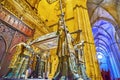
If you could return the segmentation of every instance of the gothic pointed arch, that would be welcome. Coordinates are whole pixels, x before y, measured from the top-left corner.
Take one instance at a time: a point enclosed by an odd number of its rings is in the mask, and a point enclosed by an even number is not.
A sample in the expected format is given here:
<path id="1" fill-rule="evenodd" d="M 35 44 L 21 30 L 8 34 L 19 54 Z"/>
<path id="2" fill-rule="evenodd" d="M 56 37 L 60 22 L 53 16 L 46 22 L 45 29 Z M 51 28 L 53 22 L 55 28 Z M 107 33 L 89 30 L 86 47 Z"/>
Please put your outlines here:
<path id="1" fill-rule="evenodd" d="M 119 52 L 120 54 L 119 46 L 116 44 L 118 44 L 116 40 L 116 36 L 115 38 L 116 34 L 117 36 L 116 29 L 115 30 L 116 26 L 108 20 L 105 20 L 104 18 L 102 19 L 103 18 L 99 19 L 93 24 L 92 29 L 94 37 L 95 43 L 97 48 L 96 49 L 97 53 L 101 53 L 96 55 L 99 57 L 97 57 L 100 65 L 101 71 L 107 71 L 111 73 L 108 75 L 112 75 L 111 78 L 111 79 L 115 79 L 120 77 L 119 72 L 119 66 L 120 68 L 119 61 L 120 57 Z M 110 65 L 112 67 L 107 67 Z M 107 57 L 104 56 L 107 55 Z"/>

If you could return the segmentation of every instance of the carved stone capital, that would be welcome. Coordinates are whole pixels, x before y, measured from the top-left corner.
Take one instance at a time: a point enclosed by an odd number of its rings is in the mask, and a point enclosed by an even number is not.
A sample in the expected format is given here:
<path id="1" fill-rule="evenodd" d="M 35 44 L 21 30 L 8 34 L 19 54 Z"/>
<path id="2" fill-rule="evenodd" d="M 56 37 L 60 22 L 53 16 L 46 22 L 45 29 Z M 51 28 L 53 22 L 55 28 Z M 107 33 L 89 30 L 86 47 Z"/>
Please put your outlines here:
<path id="1" fill-rule="evenodd" d="M 75 9 L 77 7 L 81 7 L 85 9 L 87 8 L 86 5 L 87 1 L 85 0 L 75 0 L 73 4 L 73 9 Z"/>

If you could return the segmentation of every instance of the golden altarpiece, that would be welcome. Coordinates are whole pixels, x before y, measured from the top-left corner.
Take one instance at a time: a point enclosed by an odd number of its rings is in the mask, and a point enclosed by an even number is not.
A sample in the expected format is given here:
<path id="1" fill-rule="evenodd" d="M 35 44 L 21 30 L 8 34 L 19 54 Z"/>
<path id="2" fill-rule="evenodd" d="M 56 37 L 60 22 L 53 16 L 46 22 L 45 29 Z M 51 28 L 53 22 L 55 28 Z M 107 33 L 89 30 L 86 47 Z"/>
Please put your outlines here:
<path id="1" fill-rule="evenodd" d="M 87 80 L 91 79 L 92 80 L 102 80 L 102 79 L 98 64 L 96 57 L 96 53 L 95 48 L 91 27 L 88 14 L 87 8 L 86 6 L 87 0 L 0 0 L 1 2 L 0 6 L 1 10 L 2 8 L 7 10 L 28 26 L 32 29 L 34 30 L 34 34 L 32 37 L 28 37 L 28 38 L 27 42 L 20 42 L 13 47 L 17 49 L 16 50 L 13 55 L 11 61 L 9 65 L 10 70 L 8 72 L 4 77 L 11 78 L 11 77 L 16 78 L 22 78 L 24 77 L 25 79 L 30 78 L 46 78 L 50 79 L 59 80 L 59 79 L 55 78 L 57 74 L 56 72 L 61 72 L 62 75 L 60 79 L 62 80 L 67 80 L 66 76 L 68 77 L 72 74 L 76 76 L 73 78 L 67 78 L 74 80 L 72 79 L 80 80 L 82 79 Z M 81 64 L 85 64 L 83 66 L 83 70 L 77 69 L 79 68 L 81 68 Z M 69 56 L 65 57 L 59 57 L 65 55 L 69 55 L 66 53 L 70 53 Z M 74 69 L 76 65 L 77 63 L 77 68 L 76 67 L 77 70 Z M 72 55 L 73 56 L 72 58 L 68 58 Z M 58 70 L 59 67 L 63 69 Z M 57 54 L 59 52 L 62 54 Z M 82 54 L 77 54 L 77 53 L 81 53 Z M 80 62 L 78 63 L 75 62 Z"/>

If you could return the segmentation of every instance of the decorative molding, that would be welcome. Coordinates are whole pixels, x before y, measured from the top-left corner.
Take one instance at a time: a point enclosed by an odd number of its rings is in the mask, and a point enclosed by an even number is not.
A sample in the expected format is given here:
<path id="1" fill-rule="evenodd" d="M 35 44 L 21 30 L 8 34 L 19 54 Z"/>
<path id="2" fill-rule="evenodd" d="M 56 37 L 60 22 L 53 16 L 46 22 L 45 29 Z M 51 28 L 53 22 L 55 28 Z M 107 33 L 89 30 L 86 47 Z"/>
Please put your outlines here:
<path id="1" fill-rule="evenodd" d="M 38 6 L 38 5 L 41 0 L 24 0 L 33 8 L 31 9 L 37 10 Z"/>
<path id="2" fill-rule="evenodd" d="M 4 4 L 1 5 L 5 8 L 7 9 L 5 10 L 7 10 L 13 14 L 22 21 L 24 22 L 22 23 L 24 23 L 28 26 L 33 29 L 35 29 L 39 30 L 41 34 L 45 34 L 49 32 L 50 28 L 49 30 L 49 27 L 47 27 L 42 19 L 37 13 L 35 10 L 33 10 L 31 6 L 24 0 L 5 0 Z"/>
<path id="3" fill-rule="evenodd" d="M 76 9 L 77 7 L 82 8 L 87 10 L 86 1 L 87 0 L 75 0 L 73 4 L 73 9 Z"/>
<path id="4" fill-rule="evenodd" d="M 32 36 L 34 32 L 34 30 L 30 28 L 20 20 L 18 19 L 10 13 L 3 8 L 1 9 L 0 10 L 0 20 L 8 24 L 9 26 L 10 24 L 10 27 L 19 31 L 27 36 Z"/>

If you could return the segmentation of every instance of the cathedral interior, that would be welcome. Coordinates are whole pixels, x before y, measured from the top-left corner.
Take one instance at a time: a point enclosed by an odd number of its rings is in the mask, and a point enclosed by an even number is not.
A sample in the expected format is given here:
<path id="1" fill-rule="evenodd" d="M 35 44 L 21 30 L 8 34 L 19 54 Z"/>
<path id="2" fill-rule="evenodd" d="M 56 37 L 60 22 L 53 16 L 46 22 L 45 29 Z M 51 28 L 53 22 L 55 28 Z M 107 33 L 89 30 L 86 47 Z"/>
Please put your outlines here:
<path id="1" fill-rule="evenodd" d="M 37 79 L 58 80 L 120 80 L 120 22 L 120 0 L 0 0 L 0 79 L 4 80 L 5 79 L 34 79 L 39 80 Z"/>

